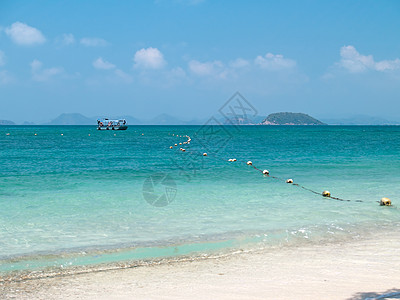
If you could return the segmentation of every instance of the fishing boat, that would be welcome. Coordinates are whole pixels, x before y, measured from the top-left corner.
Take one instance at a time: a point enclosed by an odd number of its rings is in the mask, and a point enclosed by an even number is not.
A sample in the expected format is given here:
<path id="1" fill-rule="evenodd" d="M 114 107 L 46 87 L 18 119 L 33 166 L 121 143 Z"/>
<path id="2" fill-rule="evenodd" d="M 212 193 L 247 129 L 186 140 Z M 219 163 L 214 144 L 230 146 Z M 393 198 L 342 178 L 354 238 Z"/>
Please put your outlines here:
<path id="1" fill-rule="evenodd" d="M 125 119 L 114 119 L 102 118 L 104 119 L 99 119 L 97 120 L 98 126 L 97 130 L 127 130 L 128 127 Z"/>

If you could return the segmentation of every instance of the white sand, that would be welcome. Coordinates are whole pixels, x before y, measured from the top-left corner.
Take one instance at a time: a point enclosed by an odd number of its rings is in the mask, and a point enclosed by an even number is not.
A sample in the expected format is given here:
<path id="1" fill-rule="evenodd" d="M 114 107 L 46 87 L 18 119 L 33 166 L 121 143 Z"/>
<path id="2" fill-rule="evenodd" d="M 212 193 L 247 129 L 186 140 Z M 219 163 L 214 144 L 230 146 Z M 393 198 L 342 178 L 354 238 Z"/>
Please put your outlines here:
<path id="1" fill-rule="evenodd" d="M 252 253 L 242 253 L 223 258 L 149 266 L 47 279 L 33 280 L 20 283 L 12 283 L 3 288 L 3 297 L 10 298 L 14 296 L 18 299 L 363 299 L 380 295 L 385 293 L 398 292 L 400 297 L 400 234 L 396 233 L 389 236 L 341 244 L 332 244 L 308 247 L 277 249 Z"/>

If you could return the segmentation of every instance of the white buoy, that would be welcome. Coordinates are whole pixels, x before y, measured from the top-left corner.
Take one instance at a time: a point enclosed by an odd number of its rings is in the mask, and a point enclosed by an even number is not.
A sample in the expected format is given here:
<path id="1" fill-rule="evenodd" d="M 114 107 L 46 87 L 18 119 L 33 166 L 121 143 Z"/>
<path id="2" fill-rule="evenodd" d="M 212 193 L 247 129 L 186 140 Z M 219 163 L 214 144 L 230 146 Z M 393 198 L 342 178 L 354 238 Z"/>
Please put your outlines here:
<path id="1" fill-rule="evenodd" d="M 10 133 L 6 133 L 6 136 L 10 136 Z"/>
<path id="2" fill-rule="evenodd" d="M 269 173 L 269 171 L 267 170 L 263 170 L 263 174 L 266 175 L 270 174 Z"/>
<path id="3" fill-rule="evenodd" d="M 116 136 L 116 134 L 113 135 Z"/>
<path id="4" fill-rule="evenodd" d="M 228 159 L 229 163 L 230 162 L 234 161 L 232 159 Z"/>
<path id="5" fill-rule="evenodd" d="M 331 195 L 332 194 L 328 191 L 326 190 L 322 192 L 322 196 L 326 197 L 330 197 Z"/>
<path id="6" fill-rule="evenodd" d="M 63 136 L 63 134 L 60 135 Z"/>
<path id="7" fill-rule="evenodd" d="M 388 198 L 385 197 L 380 200 L 380 205 L 383 206 L 391 206 L 391 200 Z"/>
<path id="8" fill-rule="evenodd" d="M 238 160 L 235 158 L 231 160 L 234 162 Z"/>
<path id="9" fill-rule="evenodd" d="M 179 144 L 180 145 L 182 145 L 181 141 Z"/>
<path id="10" fill-rule="evenodd" d="M 33 134 L 36 136 L 37 136 L 37 133 Z"/>
<path id="11" fill-rule="evenodd" d="M 171 149 L 174 147 L 172 146 L 168 147 Z"/>
<path id="12" fill-rule="evenodd" d="M 286 183 L 293 183 L 293 179 L 288 179 L 287 178 Z"/>
<path id="13" fill-rule="evenodd" d="M 207 156 L 207 153 L 203 153 L 203 156 Z"/>
<path id="14" fill-rule="evenodd" d="M 174 144 L 174 146 L 177 146 L 177 144 Z"/>
<path id="15" fill-rule="evenodd" d="M 248 165 L 252 165 L 252 161 L 248 161 L 247 164 Z"/>
<path id="16" fill-rule="evenodd" d="M 90 134 L 87 135 L 90 136 Z"/>
<path id="17" fill-rule="evenodd" d="M 187 150 L 183 149 L 182 148 L 182 152 L 185 152 Z"/>

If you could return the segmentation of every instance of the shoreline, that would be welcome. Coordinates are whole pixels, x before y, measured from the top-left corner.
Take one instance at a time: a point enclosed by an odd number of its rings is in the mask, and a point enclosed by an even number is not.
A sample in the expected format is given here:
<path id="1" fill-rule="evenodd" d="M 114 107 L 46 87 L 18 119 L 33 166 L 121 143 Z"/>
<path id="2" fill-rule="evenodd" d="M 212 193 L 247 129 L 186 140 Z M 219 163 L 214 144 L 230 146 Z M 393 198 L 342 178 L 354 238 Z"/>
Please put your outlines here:
<path id="1" fill-rule="evenodd" d="M 110 270 L 100 270 L 93 272 L 63 276 L 0 283 L 0 294 L 3 298 L 34 299 L 108 299 L 112 298 L 125 299 L 217 299 L 364 299 L 390 293 L 400 293 L 400 244 L 397 231 L 343 243 L 331 243 L 320 245 L 302 245 L 298 247 L 267 248 L 262 250 L 235 252 L 231 254 L 197 259 L 163 260 L 150 264 Z"/>

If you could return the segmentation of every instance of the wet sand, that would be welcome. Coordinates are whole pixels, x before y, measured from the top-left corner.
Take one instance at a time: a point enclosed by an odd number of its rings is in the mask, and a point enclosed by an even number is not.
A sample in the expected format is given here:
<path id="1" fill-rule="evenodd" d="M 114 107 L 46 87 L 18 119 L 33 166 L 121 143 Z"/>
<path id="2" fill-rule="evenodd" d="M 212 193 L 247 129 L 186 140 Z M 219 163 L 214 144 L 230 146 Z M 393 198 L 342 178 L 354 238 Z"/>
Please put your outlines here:
<path id="1" fill-rule="evenodd" d="M 400 232 L 395 232 L 387 235 L 339 244 L 315 245 L 264 250 L 253 252 L 242 252 L 222 257 L 188 261 L 171 262 L 133 268 L 99 272 L 77 275 L 6 283 L 1 285 L 0 298 L 19 299 L 360 299 L 375 298 L 382 294 L 399 293 L 398 298 L 400 298 Z"/>

